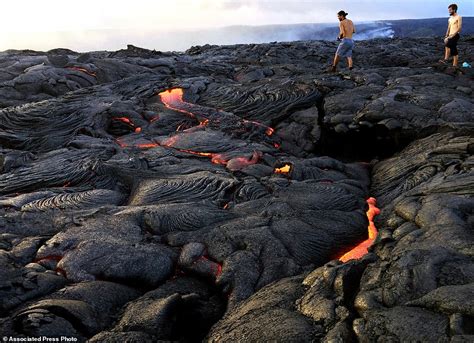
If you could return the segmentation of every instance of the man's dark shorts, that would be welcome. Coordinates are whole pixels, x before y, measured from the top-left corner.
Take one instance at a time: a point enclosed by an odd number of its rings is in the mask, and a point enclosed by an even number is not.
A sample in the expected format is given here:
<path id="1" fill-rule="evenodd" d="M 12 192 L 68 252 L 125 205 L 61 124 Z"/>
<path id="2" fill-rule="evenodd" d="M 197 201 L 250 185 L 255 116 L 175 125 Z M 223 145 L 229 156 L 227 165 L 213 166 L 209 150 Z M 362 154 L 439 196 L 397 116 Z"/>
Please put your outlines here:
<path id="1" fill-rule="evenodd" d="M 445 46 L 451 50 L 451 56 L 457 56 L 458 54 L 457 44 L 460 38 L 460 36 L 461 35 L 457 34 L 451 38 L 449 38 L 445 44 Z"/>

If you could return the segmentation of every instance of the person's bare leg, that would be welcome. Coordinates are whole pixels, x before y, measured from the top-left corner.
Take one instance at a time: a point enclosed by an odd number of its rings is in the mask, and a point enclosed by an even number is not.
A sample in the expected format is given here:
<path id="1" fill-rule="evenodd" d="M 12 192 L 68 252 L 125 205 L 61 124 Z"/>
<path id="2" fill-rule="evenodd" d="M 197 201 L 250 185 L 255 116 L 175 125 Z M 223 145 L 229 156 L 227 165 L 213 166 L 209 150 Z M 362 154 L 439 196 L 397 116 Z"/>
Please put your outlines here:
<path id="1" fill-rule="evenodd" d="M 331 68 L 331 71 L 334 72 L 336 71 L 336 68 L 340 60 L 340 56 L 336 54 L 334 59 L 333 64 Z"/>
<path id="2" fill-rule="evenodd" d="M 349 69 L 352 69 L 353 67 L 353 62 L 352 57 L 347 57 L 347 60 Z"/>
<path id="3" fill-rule="evenodd" d="M 444 59 L 446 62 L 449 58 L 450 54 L 450 48 L 446 47 L 445 50 L 445 55 Z"/>
<path id="4" fill-rule="evenodd" d="M 453 57 L 453 66 L 456 67 L 458 66 L 458 55 L 454 56 Z"/>

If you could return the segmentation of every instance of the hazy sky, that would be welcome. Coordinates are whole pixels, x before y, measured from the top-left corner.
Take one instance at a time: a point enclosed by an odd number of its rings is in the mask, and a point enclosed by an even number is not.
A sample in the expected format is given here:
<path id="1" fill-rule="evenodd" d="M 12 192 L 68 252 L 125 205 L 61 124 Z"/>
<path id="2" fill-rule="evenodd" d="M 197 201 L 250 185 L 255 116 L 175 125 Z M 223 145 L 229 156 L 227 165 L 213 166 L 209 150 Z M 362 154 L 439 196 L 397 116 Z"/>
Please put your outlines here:
<path id="1" fill-rule="evenodd" d="M 108 43 L 105 35 L 94 35 L 94 30 L 113 30 L 120 33 L 121 37 L 126 37 L 128 31 L 148 36 L 153 31 L 157 34 L 183 29 L 216 27 L 232 25 L 255 25 L 323 22 L 332 22 L 336 20 L 335 13 L 341 9 L 345 9 L 353 20 L 360 21 L 387 19 L 445 17 L 449 1 L 437 0 L 401 0 L 395 1 L 373 0 L 354 0 L 350 1 L 336 0 L 296 0 L 292 1 L 272 0 L 113 0 L 84 0 L 78 1 L 56 0 L 7 0 L 0 5 L 0 51 L 11 48 L 29 48 L 46 50 L 58 46 L 74 48 L 80 46 L 88 46 L 83 42 L 88 42 L 90 47 Z M 474 0 L 458 0 L 460 15 L 474 16 Z M 133 42 L 124 41 L 121 46 Z"/>

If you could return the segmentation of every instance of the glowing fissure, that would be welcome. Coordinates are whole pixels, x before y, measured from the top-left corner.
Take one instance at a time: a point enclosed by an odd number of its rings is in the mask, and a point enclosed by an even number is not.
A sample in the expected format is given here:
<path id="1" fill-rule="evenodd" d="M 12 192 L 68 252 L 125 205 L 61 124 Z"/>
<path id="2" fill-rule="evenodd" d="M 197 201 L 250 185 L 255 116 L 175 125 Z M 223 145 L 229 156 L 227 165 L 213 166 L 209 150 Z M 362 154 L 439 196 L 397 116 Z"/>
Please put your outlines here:
<path id="1" fill-rule="evenodd" d="M 200 106 L 183 101 L 183 88 L 173 88 L 159 93 L 160 98 L 162 102 L 167 108 L 180 112 L 185 113 L 193 118 L 197 118 L 195 114 L 184 108 L 189 108 L 194 106 L 198 107 Z M 243 123 L 249 123 L 265 128 L 266 135 L 270 136 L 274 133 L 274 129 L 256 121 L 252 121 L 243 119 Z M 199 120 L 201 126 L 205 126 L 209 123 L 209 119 Z"/>
<path id="2" fill-rule="evenodd" d="M 244 118 L 243 122 L 246 123 L 250 123 L 255 125 L 258 126 L 265 128 L 265 132 L 267 136 L 269 136 L 273 135 L 274 131 L 274 129 L 263 124 L 255 121 L 245 120 Z"/>
<path id="3" fill-rule="evenodd" d="M 345 262 L 354 259 L 358 259 L 362 257 L 368 253 L 368 249 L 373 243 L 376 238 L 378 232 L 373 221 L 375 216 L 379 214 L 381 210 L 376 207 L 376 199 L 372 197 L 367 200 L 369 207 L 367 212 L 367 216 L 369 221 L 368 232 L 368 239 L 364 241 L 348 252 L 339 258 L 340 261 Z"/>
<path id="4" fill-rule="evenodd" d="M 142 131 L 141 127 L 136 127 L 135 125 L 129 118 L 125 117 L 115 117 L 111 119 L 114 120 L 122 122 L 134 128 L 135 133 L 139 133 Z"/>
<path id="5" fill-rule="evenodd" d="M 213 273 L 216 279 L 221 275 L 222 271 L 222 266 L 220 263 L 213 261 L 206 255 L 201 255 L 193 264 L 199 263 L 197 262 L 201 261 L 205 262 L 209 262 L 212 264 L 210 265 L 215 265 L 215 269 L 213 266 Z"/>
<path id="6" fill-rule="evenodd" d="M 80 67 L 72 66 L 66 67 L 68 69 L 74 70 L 85 73 L 86 74 L 95 78 L 97 77 L 96 73 L 94 72 L 92 72 L 84 68 Z"/>
<path id="7" fill-rule="evenodd" d="M 149 147 L 162 146 L 198 156 L 206 157 L 210 158 L 212 163 L 217 164 L 224 165 L 230 170 L 235 171 L 240 170 L 250 165 L 257 163 L 261 157 L 261 152 L 254 151 L 251 158 L 243 157 L 226 158 L 223 154 L 207 152 L 199 152 L 187 149 L 182 149 L 175 147 L 179 139 L 180 135 L 176 135 L 163 140 L 161 143 L 143 144 L 139 147 Z M 191 107 L 200 107 L 196 105 L 183 101 L 183 88 L 173 88 L 159 93 L 160 98 L 163 104 L 169 109 L 180 112 L 197 119 L 197 116 L 192 112 L 187 109 Z M 274 131 L 273 129 L 257 122 L 242 120 L 246 123 L 251 123 L 265 128 L 268 136 L 272 135 Z M 206 118 L 199 120 L 199 127 L 206 126 L 209 124 L 209 119 Z M 182 130 L 184 124 L 182 124 L 177 127 L 176 131 L 188 132 L 194 128 Z M 118 142 L 121 146 L 125 145 L 121 142 Z"/>
<path id="8" fill-rule="evenodd" d="M 274 172 L 278 174 L 289 174 L 291 170 L 291 165 L 287 164 L 284 165 L 284 166 L 280 168 L 276 168 Z"/>
<path id="9" fill-rule="evenodd" d="M 226 166 L 230 171 L 238 171 L 250 165 L 258 163 L 263 153 L 255 150 L 250 158 L 244 156 L 236 157 L 227 157 L 223 153 L 199 152 L 187 149 L 183 149 L 175 147 L 180 137 L 178 134 L 165 139 L 159 143 L 155 142 L 134 145 L 139 148 L 152 148 L 160 146 L 177 150 L 178 151 L 204 157 L 210 158 L 212 163 Z M 160 98 L 163 104 L 169 109 L 183 113 L 193 118 L 197 119 L 197 115 L 184 108 L 189 108 L 193 106 L 199 107 L 200 106 L 183 101 L 183 88 L 173 88 L 159 93 Z M 139 133 L 143 130 L 139 127 L 135 127 L 134 123 L 129 118 L 123 117 L 116 117 L 111 119 L 126 123 L 135 129 L 135 133 Z M 269 137 L 274 133 L 274 129 L 254 121 L 243 120 L 244 123 L 250 123 L 265 128 L 265 132 Z M 209 119 L 201 119 L 199 123 L 198 127 L 207 126 L 209 123 Z M 175 131 L 187 132 L 193 128 L 182 130 L 184 124 L 180 124 Z M 115 140 L 123 149 L 129 146 L 119 139 Z M 158 117 L 151 119 L 151 122 L 158 119 Z"/>
<path id="10" fill-rule="evenodd" d="M 227 166 L 231 170 L 240 170 L 244 168 L 249 165 L 257 163 L 261 156 L 259 152 L 254 152 L 251 158 L 243 157 L 228 158 L 223 154 L 217 153 L 201 152 L 193 151 L 193 150 L 177 148 L 173 146 L 177 141 L 179 136 L 174 136 L 164 140 L 161 144 L 156 142 L 146 143 L 134 145 L 136 147 L 145 149 L 158 147 L 160 146 L 166 148 L 175 150 L 181 152 L 191 154 L 197 156 L 203 157 L 210 158 L 212 163 Z M 116 139 L 117 144 L 123 148 L 130 147 L 125 143 L 120 140 L 120 139 Z"/>
<path id="11" fill-rule="evenodd" d="M 183 88 L 173 88 L 166 91 L 159 93 L 162 103 L 168 108 L 172 110 L 187 114 L 188 115 L 193 118 L 197 117 L 193 113 L 184 109 L 183 107 L 188 106 L 192 106 L 192 104 L 188 103 L 183 100 Z"/>

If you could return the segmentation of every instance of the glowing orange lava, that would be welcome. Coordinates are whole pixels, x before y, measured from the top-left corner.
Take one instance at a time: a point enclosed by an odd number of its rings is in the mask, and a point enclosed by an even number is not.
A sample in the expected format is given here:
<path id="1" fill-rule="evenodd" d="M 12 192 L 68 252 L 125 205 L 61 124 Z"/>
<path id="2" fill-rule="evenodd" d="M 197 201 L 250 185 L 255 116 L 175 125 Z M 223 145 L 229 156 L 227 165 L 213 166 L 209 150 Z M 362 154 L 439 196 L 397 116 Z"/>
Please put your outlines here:
<path id="1" fill-rule="evenodd" d="M 225 155 L 219 154 L 214 154 L 211 160 L 212 163 L 217 164 L 226 165 L 228 160 L 228 159 L 223 156 Z"/>
<path id="2" fill-rule="evenodd" d="M 376 208 L 376 199 L 372 197 L 367 200 L 369 206 L 369 210 L 367 212 L 367 216 L 369 220 L 368 232 L 369 238 L 339 258 L 339 261 L 346 262 L 352 259 L 358 259 L 362 257 L 368 253 L 368 249 L 374 241 L 376 237 L 378 232 L 373 221 L 374 217 L 380 213 L 380 209 Z"/>
<path id="3" fill-rule="evenodd" d="M 278 174 L 288 174 L 291 170 L 291 165 L 287 164 L 284 164 L 286 165 L 280 168 L 276 168 L 274 172 Z"/>
<path id="4" fill-rule="evenodd" d="M 133 126 L 133 124 L 130 120 L 129 118 L 123 117 L 115 117 L 111 119 L 114 120 L 120 121 Z"/>
<path id="5" fill-rule="evenodd" d="M 145 143 L 143 144 L 138 144 L 137 146 L 138 148 L 142 148 L 146 149 L 147 148 L 152 148 L 157 147 L 160 145 L 156 143 Z"/>
<path id="6" fill-rule="evenodd" d="M 173 136 L 172 136 L 165 139 L 161 142 L 161 145 L 168 147 L 172 147 L 176 144 L 179 139 L 179 136 L 177 135 Z"/>
<path id="7" fill-rule="evenodd" d="M 181 152 L 183 152 L 199 156 L 206 157 L 211 157 L 215 154 L 212 153 L 200 152 L 198 152 L 186 149 L 175 149 Z"/>
<path id="8" fill-rule="evenodd" d="M 96 77 L 96 73 L 90 71 L 84 68 L 80 67 L 71 66 L 69 67 L 65 67 L 72 70 L 74 70 L 79 71 L 85 73 L 90 76 Z"/>
<path id="9" fill-rule="evenodd" d="M 245 120 L 244 118 L 244 123 L 251 123 L 258 126 L 262 127 L 266 129 L 265 132 L 267 136 L 269 136 L 273 135 L 274 131 L 274 129 L 263 124 L 255 121 Z"/>
<path id="10" fill-rule="evenodd" d="M 201 256 L 192 264 L 195 264 L 201 261 L 203 262 L 210 263 L 212 267 L 211 268 L 216 279 L 222 274 L 222 266 L 220 263 L 210 260 L 208 256 L 204 255 L 202 256 Z"/>
<path id="11" fill-rule="evenodd" d="M 212 163 L 216 164 L 225 165 L 228 170 L 235 171 L 241 170 L 249 165 L 256 164 L 262 156 L 261 151 L 254 151 L 251 157 L 230 157 L 225 154 L 206 152 L 200 152 L 176 147 L 181 135 L 177 134 L 166 138 L 159 142 L 135 144 L 136 147 L 143 148 L 151 148 L 159 146 L 174 149 L 178 151 L 204 157 L 210 158 Z M 167 108 L 184 113 L 196 119 L 195 114 L 186 109 L 193 107 L 199 108 L 200 106 L 183 101 L 183 88 L 174 88 L 158 93 L 162 102 Z M 116 117 L 111 119 L 121 121 L 135 128 L 135 133 L 143 132 L 141 127 L 136 127 L 132 121 L 126 117 Z M 271 136 L 275 130 L 257 122 L 245 120 L 243 122 L 251 123 L 263 127 L 267 135 Z M 184 124 L 180 124 L 176 131 L 186 133 L 197 127 L 183 130 Z M 199 127 L 207 126 L 209 123 L 209 119 L 199 119 Z M 129 146 L 125 143 L 121 139 L 117 138 L 116 141 L 123 149 Z M 151 120 L 151 122 L 158 119 L 158 116 Z"/>
<path id="12" fill-rule="evenodd" d="M 194 118 L 195 116 L 193 113 L 183 109 L 183 105 L 191 105 L 183 101 L 183 88 L 173 88 L 159 93 L 160 98 L 162 102 L 167 108 L 180 112 L 184 113 Z"/>
<path id="13" fill-rule="evenodd" d="M 251 165 L 258 163 L 258 162 L 262 155 L 262 153 L 258 151 L 254 151 L 251 158 L 250 159 L 246 157 L 236 157 L 229 160 L 226 164 L 226 168 L 232 171 L 236 171 L 241 170 Z"/>
<path id="14" fill-rule="evenodd" d="M 125 117 L 115 117 L 111 119 L 113 120 L 120 121 L 131 126 L 133 129 L 134 127 L 135 129 L 135 133 L 139 133 L 143 130 L 142 129 L 141 127 L 135 127 L 135 125 L 129 118 Z"/>
<path id="15" fill-rule="evenodd" d="M 196 117 L 196 115 L 184 108 L 189 108 L 190 106 L 194 106 L 198 107 L 200 106 L 183 101 L 183 88 L 173 88 L 159 93 L 160 98 L 162 102 L 167 108 L 184 113 L 194 118 Z M 274 129 L 263 124 L 255 121 L 245 120 L 244 118 L 243 123 L 249 123 L 265 128 L 265 132 L 268 137 L 274 134 Z M 200 126 L 204 126 L 208 125 L 209 121 L 208 119 L 200 120 Z"/>

